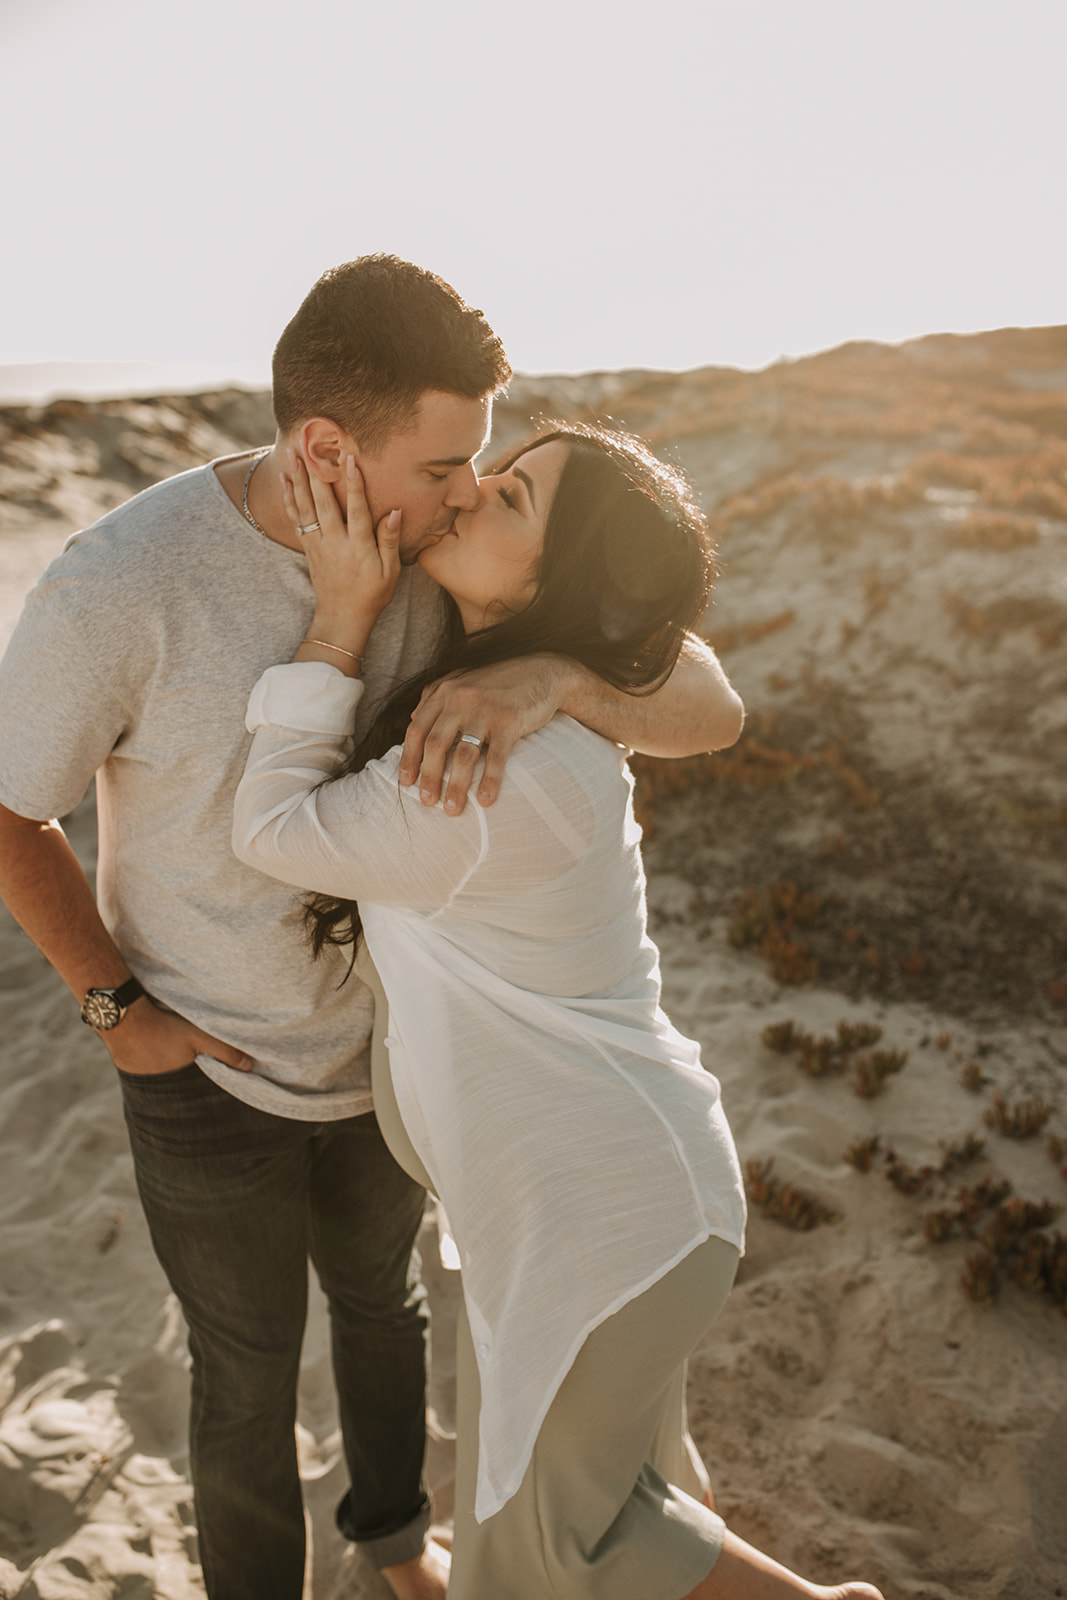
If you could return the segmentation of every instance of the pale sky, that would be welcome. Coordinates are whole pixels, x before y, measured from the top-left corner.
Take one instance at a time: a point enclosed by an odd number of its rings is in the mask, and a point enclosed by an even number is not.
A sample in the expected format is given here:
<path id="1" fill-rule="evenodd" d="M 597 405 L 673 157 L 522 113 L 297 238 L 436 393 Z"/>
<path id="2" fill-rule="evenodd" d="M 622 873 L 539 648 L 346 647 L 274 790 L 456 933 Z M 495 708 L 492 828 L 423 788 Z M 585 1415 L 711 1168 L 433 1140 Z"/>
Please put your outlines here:
<path id="1" fill-rule="evenodd" d="M 896 341 L 927 332 L 1067 322 L 1067 2 L 1059 0 L 549 0 L 520 6 L 507 0 L 316 0 L 306 5 L 244 0 L 0 0 L 0 135 L 4 141 L 4 247 L 0 254 L 0 365 L 46 362 L 182 362 L 243 369 L 268 359 L 278 333 L 322 269 L 365 252 L 388 250 L 437 270 L 489 316 L 520 371 L 719 365 L 756 367 L 856 338 Z"/>

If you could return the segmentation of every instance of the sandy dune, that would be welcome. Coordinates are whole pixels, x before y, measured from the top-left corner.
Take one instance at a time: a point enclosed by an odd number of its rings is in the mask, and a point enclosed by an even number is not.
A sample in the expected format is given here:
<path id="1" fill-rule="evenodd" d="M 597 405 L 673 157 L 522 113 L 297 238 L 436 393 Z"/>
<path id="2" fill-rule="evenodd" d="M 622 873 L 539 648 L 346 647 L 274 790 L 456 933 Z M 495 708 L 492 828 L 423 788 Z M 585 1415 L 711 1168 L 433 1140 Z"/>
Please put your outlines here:
<path id="1" fill-rule="evenodd" d="M 753 1212 L 747 1256 L 726 1311 L 691 1362 L 692 1421 L 725 1513 L 736 1530 L 823 1581 L 865 1575 L 894 1600 L 1048 1600 L 1067 1593 L 1067 1337 L 1062 1298 L 1014 1283 L 1005 1256 L 996 1303 L 977 1304 L 960 1285 L 975 1238 L 928 1242 L 923 1221 L 984 1181 L 1010 1180 L 1015 1198 L 1064 1204 L 1067 1182 L 1047 1139 L 1067 1136 L 1067 793 L 1067 330 L 1035 330 L 885 349 L 863 345 L 751 376 L 721 371 L 518 381 L 497 425 L 504 446 L 539 412 L 616 415 L 679 453 L 719 522 L 722 576 L 709 627 L 751 711 L 745 739 L 729 757 L 640 770 L 654 930 L 663 951 L 667 1007 L 719 1077 L 743 1156 L 839 1215 L 805 1232 Z M 181 1322 L 154 1261 L 138 1208 L 110 1064 L 57 979 L 5 916 L 0 921 L 0 1221 L 0 1600 L 200 1595 L 185 1454 L 186 1356 Z M 166 473 L 269 435 L 263 398 L 232 394 L 0 411 L 0 618 L 6 620 L 62 533 Z M 315 1552 L 308 1590 L 321 1599 L 382 1591 L 344 1561 L 330 1512 L 343 1487 L 321 1304 L 314 1302 L 303 1359 L 300 1439 Z M 856 1051 L 819 1078 L 761 1042 L 764 1028 L 791 1018 L 812 1036 L 833 1035 L 841 1019 L 881 1026 L 877 1049 L 909 1052 L 874 1098 L 854 1093 Z M 457 1281 L 438 1266 L 432 1219 L 424 1236 L 437 1317 L 433 1401 L 440 1430 L 450 1425 L 449 1319 Z M 1033 1139 L 1006 1138 L 984 1122 L 999 1091 L 1008 1107 L 1047 1103 L 1050 1119 Z M 913 1195 L 886 1180 L 891 1165 L 938 1169 L 969 1134 L 987 1141 L 968 1164 L 931 1174 Z M 86 865 L 94 852 L 91 799 L 69 822 Z M 450 1452 L 436 1441 L 430 1467 L 447 1515 Z M 881 1141 L 867 1173 L 845 1160 L 850 1145 Z M 1055 1239 L 1055 1220 L 1028 1236 Z"/>

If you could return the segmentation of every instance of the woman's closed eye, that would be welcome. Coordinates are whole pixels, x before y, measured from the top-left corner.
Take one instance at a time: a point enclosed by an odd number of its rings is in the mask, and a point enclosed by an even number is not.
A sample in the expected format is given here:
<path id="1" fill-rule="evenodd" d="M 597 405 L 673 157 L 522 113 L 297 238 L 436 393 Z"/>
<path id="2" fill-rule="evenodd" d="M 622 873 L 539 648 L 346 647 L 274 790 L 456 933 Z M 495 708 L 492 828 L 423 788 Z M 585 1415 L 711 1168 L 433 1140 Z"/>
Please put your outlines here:
<path id="1" fill-rule="evenodd" d="M 514 494 L 507 488 L 503 486 L 499 486 L 497 491 L 501 499 L 508 508 L 512 510 L 517 509 L 517 503 Z"/>

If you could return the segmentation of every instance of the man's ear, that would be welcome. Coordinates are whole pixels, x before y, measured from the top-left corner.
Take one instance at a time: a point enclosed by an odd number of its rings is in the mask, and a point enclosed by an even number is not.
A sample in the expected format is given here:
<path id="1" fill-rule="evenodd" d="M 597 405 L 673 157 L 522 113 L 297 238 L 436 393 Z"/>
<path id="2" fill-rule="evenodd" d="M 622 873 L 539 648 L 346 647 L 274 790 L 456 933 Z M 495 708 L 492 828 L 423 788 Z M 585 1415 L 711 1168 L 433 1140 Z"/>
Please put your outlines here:
<path id="1" fill-rule="evenodd" d="M 337 484 L 345 478 L 345 458 L 352 453 L 359 462 L 359 453 L 352 439 L 340 425 L 325 417 L 314 417 L 303 424 L 298 435 L 298 447 L 310 472 L 326 483 Z"/>

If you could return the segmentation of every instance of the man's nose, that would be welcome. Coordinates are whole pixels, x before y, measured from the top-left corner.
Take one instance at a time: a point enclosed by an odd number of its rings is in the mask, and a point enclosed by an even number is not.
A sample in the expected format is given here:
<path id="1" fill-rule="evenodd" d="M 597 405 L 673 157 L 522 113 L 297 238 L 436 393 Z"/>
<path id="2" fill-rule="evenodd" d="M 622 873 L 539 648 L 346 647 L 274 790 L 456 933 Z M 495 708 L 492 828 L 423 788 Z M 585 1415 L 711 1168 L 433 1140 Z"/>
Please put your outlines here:
<path id="1" fill-rule="evenodd" d="M 446 504 L 459 509 L 470 511 L 476 509 L 482 500 L 477 476 L 473 463 L 467 463 L 464 467 L 455 469 L 450 475 Z"/>

